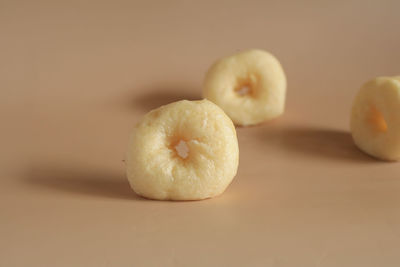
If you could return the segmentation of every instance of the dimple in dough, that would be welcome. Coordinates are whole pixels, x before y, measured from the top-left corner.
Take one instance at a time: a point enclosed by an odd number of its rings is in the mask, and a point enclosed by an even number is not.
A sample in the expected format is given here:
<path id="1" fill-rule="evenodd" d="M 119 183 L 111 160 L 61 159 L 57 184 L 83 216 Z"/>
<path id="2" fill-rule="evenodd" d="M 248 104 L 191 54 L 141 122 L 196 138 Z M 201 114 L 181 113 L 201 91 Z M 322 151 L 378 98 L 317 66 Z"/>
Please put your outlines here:
<path id="1" fill-rule="evenodd" d="M 285 106 L 286 84 L 286 78 L 283 70 L 278 60 L 271 54 L 262 50 L 247 50 L 218 60 L 212 65 L 206 74 L 203 87 L 203 96 L 218 105 L 225 111 L 235 124 L 244 126 L 257 124 L 277 117 L 283 114 Z"/>
<path id="2" fill-rule="evenodd" d="M 354 142 L 361 150 L 370 155 L 383 160 L 396 161 L 400 159 L 400 75 L 393 77 L 378 77 L 368 82 L 362 86 L 354 100 L 351 115 L 351 130 Z"/>
<path id="3" fill-rule="evenodd" d="M 217 106 L 208 100 L 194 101 L 181 100 L 158 108 L 148 113 L 135 128 L 131 136 L 126 160 L 127 166 L 127 177 L 132 188 L 137 194 L 150 199 L 167 200 L 199 200 L 214 197 L 223 193 L 236 174 L 239 161 L 239 148 L 235 128 L 230 118 Z"/>

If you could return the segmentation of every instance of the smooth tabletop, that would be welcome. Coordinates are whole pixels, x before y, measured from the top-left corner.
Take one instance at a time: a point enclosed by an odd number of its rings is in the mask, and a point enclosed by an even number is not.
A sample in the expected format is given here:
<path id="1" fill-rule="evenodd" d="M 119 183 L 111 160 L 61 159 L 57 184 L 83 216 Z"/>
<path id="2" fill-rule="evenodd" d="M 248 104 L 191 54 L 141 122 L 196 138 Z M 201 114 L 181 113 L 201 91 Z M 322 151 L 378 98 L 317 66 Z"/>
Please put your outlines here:
<path id="1" fill-rule="evenodd" d="M 0 267 L 25 266 L 244 266 L 309 267 L 400 266 L 400 163 L 384 163 L 365 155 L 354 146 L 349 130 L 350 109 L 353 98 L 362 84 L 373 77 L 400 75 L 400 1 L 65 1 L 26 1 L 0 0 Z M 182 99 L 201 99 L 202 80 L 207 69 L 217 58 L 250 48 L 259 48 L 272 52 L 280 61 L 289 79 L 285 114 L 278 119 L 258 126 L 237 128 L 240 151 L 240 163 L 237 175 L 224 194 L 217 198 L 202 201 L 180 202 L 151 201 L 136 196 L 130 188 L 125 175 L 124 157 L 131 129 L 146 112 L 161 105 Z"/>

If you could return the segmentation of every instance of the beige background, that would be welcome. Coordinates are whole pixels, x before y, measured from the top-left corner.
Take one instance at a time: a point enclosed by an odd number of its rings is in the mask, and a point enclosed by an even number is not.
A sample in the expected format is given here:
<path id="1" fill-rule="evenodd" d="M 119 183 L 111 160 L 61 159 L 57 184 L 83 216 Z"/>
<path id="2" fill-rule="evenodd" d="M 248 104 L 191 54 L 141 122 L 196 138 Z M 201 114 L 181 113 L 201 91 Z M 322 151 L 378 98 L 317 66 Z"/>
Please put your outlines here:
<path id="1" fill-rule="evenodd" d="M 365 156 L 354 147 L 348 129 L 350 103 L 361 84 L 374 76 L 400 74 L 400 38 L 399 1 L 116 1 L 28 1 L 0 0 L 0 266 L 317 266 L 400 266 L 400 164 L 382 163 Z M 261 48 L 270 51 L 279 58 L 288 76 L 287 110 L 282 118 L 259 127 L 239 128 L 240 164 L 237 177 L 222 197 L 198 202 L 161 202 L 144 200 L 133 194 L 124 175 L 124 154 L 130 129 L 149 109 L 180 99 L 199 99 L 204 72 L 216 58 L 247 48 Z"/>

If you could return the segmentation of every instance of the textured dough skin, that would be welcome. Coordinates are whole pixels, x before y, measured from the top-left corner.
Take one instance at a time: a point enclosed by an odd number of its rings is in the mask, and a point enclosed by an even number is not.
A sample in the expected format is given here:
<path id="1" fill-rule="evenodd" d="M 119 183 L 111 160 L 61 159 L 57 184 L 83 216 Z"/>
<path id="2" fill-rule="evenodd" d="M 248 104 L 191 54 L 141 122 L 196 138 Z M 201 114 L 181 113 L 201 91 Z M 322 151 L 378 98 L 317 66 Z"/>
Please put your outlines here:
<path id="1" fill-rule="evenodd" d="M 357 95 L 353 103 L 350 126 L 354 142 L 364 152 L 372 156 L 383 160 L 392 161 L 398 161 L 400 158 L 400 76 L 394 77 L 379 77 L 372 80 L 363 85 Z M 375 131 L 368 122 L 368 112 L 372 105 L 383 115 L 387 126 L 387 130 L 383 132 Z"/>
<path id="2" fill-rule="evenodd" d="M 147 198 L 161 200 L 199 200 L 213 197 L 222 194 L 236 174 L 239 161 L 239 148 L 235 128 L 230 118 L 217 106 L 208 100 L 194 101 L 181 100 L 158 108 L 149 112 L 135 128 L 131 136 L 126 160 L 127 166 L 127 176 L 132 188 L 137 194 Z M 189 148 L 189 154 L 187 158 L 183 159 L 177 155 L 174 145 L 180 140 L 184 140 Z"/>
<path id="3" fill-rule="evenodd" d="M 274 56 L 267 52 L 260 50 L 247 50 L 234 55 L 217 60 L 210 68 L 206 74 L 203 86 L 203 97 L 213 102 L 219 106 L 225 111 L 235 124 L 244 126 L 257 124 L 280 116 L 284 111 L 285 106 L 286 84 L 286 78 L 283 70 L 279 62 Z M 235 90 L 240 82 L 247 80 L 254 84 L 254 88 L 255 95 L 249 96 L 239 96 Z"/>

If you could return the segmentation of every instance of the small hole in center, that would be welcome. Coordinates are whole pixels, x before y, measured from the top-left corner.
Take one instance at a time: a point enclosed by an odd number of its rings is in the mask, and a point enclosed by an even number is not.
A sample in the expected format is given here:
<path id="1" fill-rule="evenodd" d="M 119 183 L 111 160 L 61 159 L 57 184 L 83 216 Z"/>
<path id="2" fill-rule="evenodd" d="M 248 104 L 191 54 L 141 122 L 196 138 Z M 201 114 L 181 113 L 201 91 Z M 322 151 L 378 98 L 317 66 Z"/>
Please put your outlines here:
<path id="1" fill-rule="evenodd" d="M 181 159 L 186 159 L 188 157 L 189 153 L 189 147 L 188 147 L 186 142 L 182 140 L 180 140 L 178 144 L 174 147 L 179 157 L 183 158 Z"/>
<path id="2" fill-rule="evenodd" d="M 384 118 L 383 114 L 373 105 L 371 105 L 367 119 L 369 124 L 374 131 L 382 133 L 386 132 L 388 127 L 387 126 L 386 120 Z"/>
<path id="3" fill-rule="evenodd" d="M 243 86 L 242 86 L 236 90 L 236 92 L 239 96 L 243 96 L 248 95 L 250 94 L 251 90 L 250 86 L 246 85 L 245 85 Z"/>
<path id="4" fill-rule="evenodd" d="M 244 98 L 251 97 L 255 97 L 257 93 L 257 89 L 259 85 L 259 80 L 256 74 L 254 73 L 250 73 L 242 77 L 237 78 L 234 89 L 234 92 L 240 97 L 246 97 Z"/>

